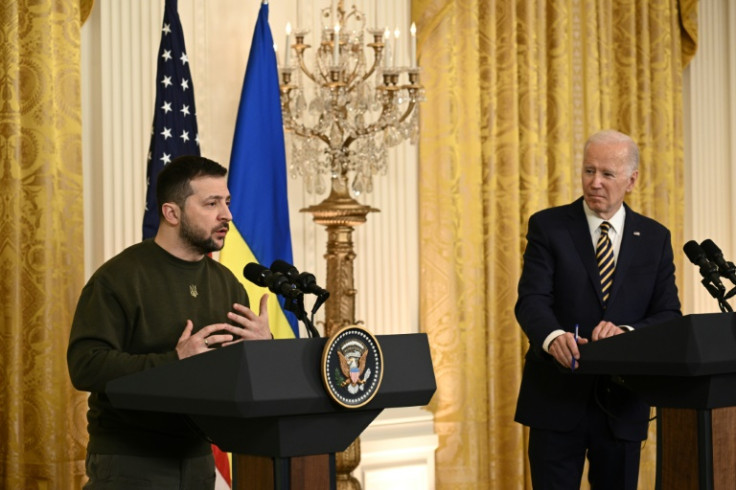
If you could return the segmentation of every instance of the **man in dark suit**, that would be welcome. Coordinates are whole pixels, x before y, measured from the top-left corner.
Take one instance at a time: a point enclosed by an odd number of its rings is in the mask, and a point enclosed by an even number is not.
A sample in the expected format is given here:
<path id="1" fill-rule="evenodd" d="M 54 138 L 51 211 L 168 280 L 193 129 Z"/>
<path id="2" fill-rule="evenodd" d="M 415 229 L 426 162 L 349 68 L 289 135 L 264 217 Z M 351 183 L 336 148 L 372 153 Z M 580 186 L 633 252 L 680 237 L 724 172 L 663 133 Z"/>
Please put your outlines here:
<path id="1" fill-rule="evenodd" d="M 514 420 L 530 427 L 529 454 L 534 489 L 579 489 L 586 455 L 589 461 L 589 480 L 593 489 L 637 489 L 641 441 L 647 438 L 649 407 L 631 393 L 602 376 L 572 374 L 580 359 L 578 345 L 672 319 L 681 315 L 674 274 L 673 254 L 669 230 L 655 221 L 636 213 L 623 203 L 625 195 L 633 189 L 638 177 L 639 150 L 630 136 L 609 129 L 595 134 L 585 144 L 582 169 L 583 197 L 570 204 L 541 211 L 531 217 L 528 225 L 527 244 L 515 311 L 517 319 L 530 341 Z"/>

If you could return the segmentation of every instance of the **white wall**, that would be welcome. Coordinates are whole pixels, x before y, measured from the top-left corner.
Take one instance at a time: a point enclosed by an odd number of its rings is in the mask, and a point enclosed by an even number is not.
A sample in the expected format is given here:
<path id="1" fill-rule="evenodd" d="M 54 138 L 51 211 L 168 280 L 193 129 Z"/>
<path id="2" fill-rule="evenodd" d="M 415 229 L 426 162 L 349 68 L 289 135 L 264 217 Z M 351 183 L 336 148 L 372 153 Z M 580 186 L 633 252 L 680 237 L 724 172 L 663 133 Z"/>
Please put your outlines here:
<path id="1" fill-rule="evenodd" d="M 698 52 L 685 72 L 684 89 L 685 135 L 685 200 L 686 204 L 685 227 L 685 241 L 694 240 L 700 243 L 707 238 L 712 239 L 723 251 L 725 259 L 736 262 L 735 190 L 736 191 L 736 32 L 736 6 L 735 2 L 701 1 L 699 5 L 698 24 Z M 684 289 L 681 293 L 684 314 L 719 312 L 717 303 L 700 283 L 698 268 L 686 261 L 684 270 L 676 273 L 684 275 Z M 725 288 L 733 288 L 733 284 L 724 279 Z"/>

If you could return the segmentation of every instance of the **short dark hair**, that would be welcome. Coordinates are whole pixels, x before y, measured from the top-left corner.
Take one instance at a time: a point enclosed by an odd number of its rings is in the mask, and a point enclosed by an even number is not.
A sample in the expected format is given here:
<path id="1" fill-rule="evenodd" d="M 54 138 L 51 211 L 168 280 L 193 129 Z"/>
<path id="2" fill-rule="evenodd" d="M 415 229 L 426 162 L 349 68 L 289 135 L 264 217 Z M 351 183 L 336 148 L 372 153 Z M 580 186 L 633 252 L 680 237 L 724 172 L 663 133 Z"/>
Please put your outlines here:
<path id="1" fill-rule="evenodd" d="M 184 155 L 174 159 L 161 170 L 157 177 L 156 192 L 159 216 L 162 216 L 162 205 L 168 202 L 173 202 L 183 209 L 186 199 L 194 193 L 190 184 L 193 179 L 206 176 L 217 177 L 224 177 L 227 173 L 227 169 L 218 163 L 204 157 L 193 155 Z"/>

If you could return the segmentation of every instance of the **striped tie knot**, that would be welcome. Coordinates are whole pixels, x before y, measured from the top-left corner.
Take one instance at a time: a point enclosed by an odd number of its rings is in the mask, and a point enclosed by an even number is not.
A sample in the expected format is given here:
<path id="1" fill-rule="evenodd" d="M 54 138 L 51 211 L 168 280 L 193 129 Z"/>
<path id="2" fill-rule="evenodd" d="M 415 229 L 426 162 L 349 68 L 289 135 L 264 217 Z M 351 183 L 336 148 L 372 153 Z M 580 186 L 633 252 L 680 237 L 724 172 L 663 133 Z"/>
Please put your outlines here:
<path id="1" fill-rule="evenodd" d="M 609 298 L 612 283 L 615 264 L 612 244 L 608 234 L 611 227 L 610 222 L 604 221 L 600 226 L 601 233 L 596 246 L 596 259 L 598 264 L 601 282 L 602 299 L 605 307 Z"/>

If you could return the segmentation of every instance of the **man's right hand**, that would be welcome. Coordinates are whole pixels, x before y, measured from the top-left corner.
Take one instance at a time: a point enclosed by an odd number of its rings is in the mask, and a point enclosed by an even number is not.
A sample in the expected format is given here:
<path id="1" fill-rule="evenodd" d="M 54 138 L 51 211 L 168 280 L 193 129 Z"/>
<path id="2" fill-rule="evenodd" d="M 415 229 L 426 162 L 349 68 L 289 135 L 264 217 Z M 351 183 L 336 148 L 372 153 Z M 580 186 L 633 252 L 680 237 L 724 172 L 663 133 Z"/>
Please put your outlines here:
<path id="1" fill-rule="evenodd" d="M 580 337 L 579 336 L 576 343 L 574 333 L 566 332 L 557 337 L 550 343 L 548 348 L 549 354 L 553 356 L 557 362 L 566 367 L 572 369 L 572 359 L 576 358 L 575 369 L 577 369 L 580 356 L 578 345 L 588 343 L 588 339 Z"/>
<path id="2" fill-rule="evenodd" d="M 238 332 L 239 328 L 226 323 L 221 323 L 209 325 L 200 330 L 195 334 L 191 334 L 194 326 L 192 320 L 187 320 L 185 328 L 177 343 L 176 349 L 179 359 L 183 359 L 200 353 L 207 352 L 212 348 L 233 340 Z M 232 335 L 220 332 L 227 331 L 232 333 Z"/>

